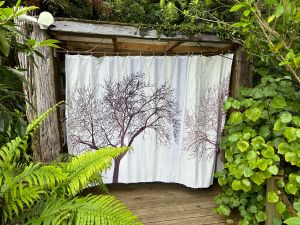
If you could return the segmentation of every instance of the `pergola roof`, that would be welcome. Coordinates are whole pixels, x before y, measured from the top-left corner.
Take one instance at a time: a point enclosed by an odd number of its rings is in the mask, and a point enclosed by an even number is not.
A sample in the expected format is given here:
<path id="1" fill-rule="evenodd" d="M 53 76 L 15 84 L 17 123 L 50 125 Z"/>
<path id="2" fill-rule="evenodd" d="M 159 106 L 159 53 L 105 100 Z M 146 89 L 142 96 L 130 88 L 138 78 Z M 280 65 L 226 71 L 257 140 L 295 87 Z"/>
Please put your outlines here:
<path id="1" fill-rule="evenodd" d="M 60 18 L 56 18 L 54 26 L 50 27 L 50 34 L 62 42 L 62 46 L 69 51 L 91 52 L 98 53 L 105 52 L 109 54 L 122 53 L 128 54 L 129 51 L 132 54 L 177 54 L 196 53 L 211 54 L 232 52 L 236 44 L 229 40 L 224 40 L 215 35 L 209 34 L 205 34 L 185 35 L 177 32 L 171 36 L 161 34 L 157 31 L 153 29 L 141 29 L 133 26 L 111 23 L 106 23 L 89 20 L 84 20 Z"/>

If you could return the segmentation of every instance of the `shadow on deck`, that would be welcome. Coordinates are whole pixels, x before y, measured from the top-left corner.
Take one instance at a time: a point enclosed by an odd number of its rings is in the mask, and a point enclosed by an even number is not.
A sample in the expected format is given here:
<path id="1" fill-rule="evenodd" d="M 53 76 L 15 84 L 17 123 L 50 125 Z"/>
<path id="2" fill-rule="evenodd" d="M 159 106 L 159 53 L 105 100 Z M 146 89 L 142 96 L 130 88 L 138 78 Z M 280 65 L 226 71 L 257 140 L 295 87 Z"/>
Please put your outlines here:
<path id="1" fill-rule="evenodd" d="M 140 218 L 141 222 L 147 225 L 209 225 L 213 224 L 218 225 L 232 224 L 237 224 L 236 219 L 234 223 L 231 223 L 234 221 L 228 221 L 228 219 L 215 214 L 214 209 L 215 206 L 214 199 L 219 190 L 219 186 L 215 185 L 207 189 L 191 189 L 178 184 L 172 184 L 152 183 L 150 184 L 118 184 L 108 185 L 108 188 L 111 194 L 115 196 L 127 205 L 133 212 L 136 215 Z"/>

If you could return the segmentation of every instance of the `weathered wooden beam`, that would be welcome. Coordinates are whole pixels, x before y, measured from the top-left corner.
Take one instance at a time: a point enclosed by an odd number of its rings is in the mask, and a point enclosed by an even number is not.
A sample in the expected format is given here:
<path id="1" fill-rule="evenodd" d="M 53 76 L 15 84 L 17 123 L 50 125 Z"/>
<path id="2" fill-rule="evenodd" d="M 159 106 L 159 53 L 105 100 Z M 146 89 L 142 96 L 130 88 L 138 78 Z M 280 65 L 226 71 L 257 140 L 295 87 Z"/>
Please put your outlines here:
<path id="1" fill-rule="evenodd" d="M 56 18 L 56 21 L 53 26 L 49 28 L 50 32 L 54 34 L 63 33 L 75 34 L 94 35 L 98 36 L 119 37 L 141 38 L 148 39 L 172 40 L 185 41 L 191 41 L 214 42 L 224 42 L 233 43 L 229 40 L 224 40 L 220 38 L 216 35 L 206 34 L 185 35 L 178 32 L 176 35 L 171 36 L 167 36 L 163 34 L 159 34 L 159 32 L 153 29 L 140 29 L 134 26 L 111 24 L 105 24 L 90 20 L 67 19 L 65 18 Z"/>
<path id="2" fill-rule="evenodd" d="M 116 37 L 113 37 L 112 40 L 114 48 L 114 51 L 117 52 L 119 51 L 118 46 L 118 42 Z"/>
<path id="3" fill-rule="evenodd" d="M 169 52 L 170 51 L 179 45 L 183 43 L 184 42 L 176 41 L 169 41 L 165 47 L 165 52 Z"/>
<path id="4" fill-rule="evenodd" d="M 26 99 L 26 112 L 29 123 L 33 121 L 39 116 L 57 103 L 57 92 L 55 82 L 54 59 L 54 55 L 53 48 L 47 47 L 41 47 L 37 49 L 44 57 L 34 56 L 34 64 L 25 53 L 19 53 L 19 59 L 21 67 L 27 69 L 24 72 L 24 76 L 27 82 L 25 82 L 23 87 Z M 36 134 L 32 139 L 33 159 L 39 161 L 48 162 L 53 160 L 61 152 L 60 137 L 59 133 L 58 116 L 56 112 L 53 112 L 44 119 L 41 126 Z M 24 34 L 40 42 L 50 38 L 44 30 L 41 30 L 37 24 L 32 25 L 32 29 L 28 29 L 29 25 L 24 22 L 20 22 L 20 28 Z"/>
<path id="5" fill-rule="evenodd" d="M 238 96 L 239 90 L 242 87 L 250 87 L 252 86 L 252 82 L 253 70 L 251 63 L 247 60 L 247 56 L 242 47 L 238 45 L 235 51 L 232 66 L 231 76 L 230 89 L 230 96 L 235 98 Z"/>

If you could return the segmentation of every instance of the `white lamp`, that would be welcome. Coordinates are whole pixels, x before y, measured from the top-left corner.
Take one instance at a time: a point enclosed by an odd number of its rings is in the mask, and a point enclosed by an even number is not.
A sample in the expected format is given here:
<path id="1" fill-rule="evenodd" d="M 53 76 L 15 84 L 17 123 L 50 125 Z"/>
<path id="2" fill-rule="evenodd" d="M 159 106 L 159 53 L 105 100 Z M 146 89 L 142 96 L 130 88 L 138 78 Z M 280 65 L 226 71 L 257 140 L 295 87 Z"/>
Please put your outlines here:
<path id="1" fill-rule="evenodd" d="M 54 23 L 54 18 L 51 13 L 44 11 L 45 12 L 41 12 L 38 19 L 35 17 L 24 14 L 18 17 L 18 19 L 22 21 L 26 21 L 34 23 L 38 23 L 41 29 L 48 29 L 48 27 Z"/>

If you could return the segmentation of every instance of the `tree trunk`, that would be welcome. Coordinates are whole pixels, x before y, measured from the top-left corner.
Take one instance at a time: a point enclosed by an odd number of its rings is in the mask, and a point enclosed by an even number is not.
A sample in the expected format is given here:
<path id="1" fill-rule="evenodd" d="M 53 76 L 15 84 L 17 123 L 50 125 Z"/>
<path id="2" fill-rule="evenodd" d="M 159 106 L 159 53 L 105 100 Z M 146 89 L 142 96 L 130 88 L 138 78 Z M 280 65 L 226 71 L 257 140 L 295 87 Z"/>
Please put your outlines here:
<path id="1" fill-rule="evenodd" d="M 113 183 L 118 183 L 119 173 L 119 169 L 121 160 L 125 155 L 127 153 L 122 153 L 124 154 L 121 154 L 118 158 L 114 159 L 114 168 L 113 179 Z"/>
<path id="2" fill-rule="evenodd" d="M 44 57 L 44 59 L 36 55 L 34 57 L 34 64 L 26 54 L 20 53 L 19 56 L 20 66 L 28 71 L 23 72 L 27 82 L 25 83 L 23 87 L 27 102 L 26 107 L 26 112 L 29 124 L 31 122 L 51 107 L 57 103 L 56 98 L 54 63 L 54 56 L 53 49 L 49 47 L 44 47 L 37 49 Z M 33 159 L 39 161 L 47 162 L 53 160 L 61 150 L 59 130 L 58 127 L 58 114 L 53 111 L 43 122 L 33 139 L 32 143 Z M 21 28 L 21 32 L 27 36 L 40 42 L 44 40 L 48 39 L 48 34 L 43 30 L 41 30 L 37 24 L 32 25 L 22 22 L 18 22 Z"/>

